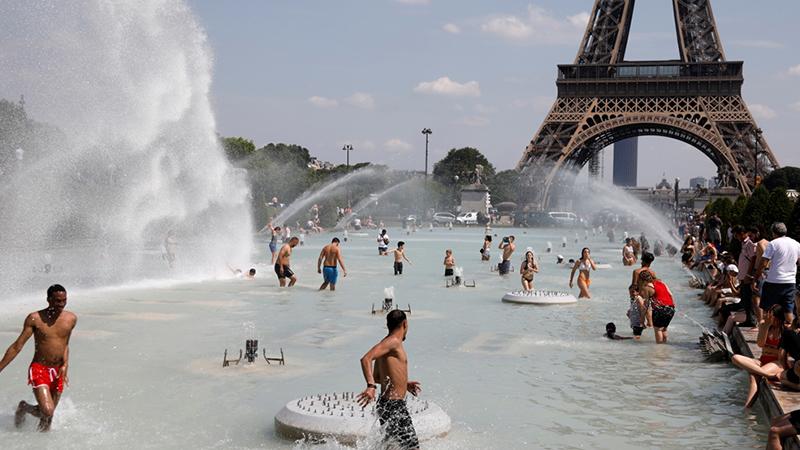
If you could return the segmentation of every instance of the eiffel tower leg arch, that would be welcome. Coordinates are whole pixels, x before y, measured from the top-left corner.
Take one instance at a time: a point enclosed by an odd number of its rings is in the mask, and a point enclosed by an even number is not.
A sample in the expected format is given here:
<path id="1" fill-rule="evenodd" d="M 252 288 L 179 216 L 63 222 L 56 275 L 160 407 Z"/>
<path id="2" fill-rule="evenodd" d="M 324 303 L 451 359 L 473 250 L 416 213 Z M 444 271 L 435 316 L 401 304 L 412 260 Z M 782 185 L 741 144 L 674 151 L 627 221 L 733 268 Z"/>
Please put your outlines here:
<path id="1" fill-rule="evenodd" d="M 545 207 L 549 204 L 553 187 L 558 184 L 564 172 L 579 170 L 588 163 L 594 153 L 616 142 L 630 137 L 647 136 L 658 136 L 674 139 L 691 145 L 707 156 L 717 167 L 721 176 L 725 177 L 725 183 L 746 194 L 750 193 L 747 169 L 740 167 L 739 161 L 734 152 L 726 145 L 726 140 L 716 128 L 707 122 L 701 124 L 682 118 L 659 114 L 643 114 L 639 115 L 612 117 L 597 115 L 586 119 L 575 128 L 575 133 L 556 159 L 546 166 L 546 175 L 540 181 L 540 204 Z"/>

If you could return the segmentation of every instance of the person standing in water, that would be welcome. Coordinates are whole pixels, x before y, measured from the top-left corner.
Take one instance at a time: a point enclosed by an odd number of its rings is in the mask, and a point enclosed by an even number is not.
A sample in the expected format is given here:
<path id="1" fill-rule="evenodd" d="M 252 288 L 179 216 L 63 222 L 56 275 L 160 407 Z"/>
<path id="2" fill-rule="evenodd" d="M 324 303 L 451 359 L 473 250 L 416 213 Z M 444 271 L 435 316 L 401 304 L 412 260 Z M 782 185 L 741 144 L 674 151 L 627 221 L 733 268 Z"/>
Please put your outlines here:
<path id="1" fill-rule="evenodd" d="M 386 229 L 382 229 L 377 239 L 378 249 L 378 254 L 382 256 L 386 255 L 388 251 L 389 237 Z"/>
<path id="2" fill-rule="evenodd" d="M 650 272 L 641 272 L 639 276 L 639 280 L 638 293 L 648 302 L 648 321 L 654 328 L 656 343 L 660 344 L 667 343 L 668 335 L 667 329 L 675 313 L 675 306 L 672 294 L 667 285 L 660 280 L 655 278 Z"/>
<path id="3" fill-rule="evenodd" d="M 454 275 L 455 261 L 451 249 L 447 249 L 443 264 L 444 264 L 445 268 L 444 277 L 450 277 Z"/>
<path id="4" fill-rule="evenodd" d="M 335 236 L 329 245 L 324 246 L 318 258 L 317 267 L 318 273 L 323 273 L 323 282 L 319 289 L 322 290 L 329 286 L 331 291 L 335 290 L 338 274 L 337 264 L 342 267 L 343 275 L 346 278 L 347 272 L 342 257 L 339 245 L 341 241 Z M 323 268 L 320 267 L 324 261 Z"/>
<path id="5" fill-rule="evenodd" d="M 501 243 L 498 248 L 503 251 L 501 263 L 498 266 L 498 271 L 500 275 L 504 275 L 508 274 L 511 269 L 511 257 L 515 249 L 515 238 L 514 235 L 503 238 Z"/>
<path id="6" fill-rule="evenodd" d="M 290 268 L 290 259 L 293 248 L 298 245 L 299 241 L 298 237 L 291 237 L 288 242 L 282 246 L 278 254 L 276 263 L 274 269 L 279 280 L 280 287 L 286 287 L 286 278 L 290 279 L 288 286 L 293 287 L 297 280 L 295 274 Z"/>
<path id="7" fill-rule="evenodd" d="M 175 260 L 176 262 L 177 242 L 174 230 L 169 230 L 164 240 L 163 245 L 164 257 L 167 261 L 170 269 L 174 268 Z"/>
<path id="8" fill-rule="evenodd" d="M 528 292 L 533 291 L 534 287 L 533 281 L 535 273 L 538 273 L 539 269 L 534 253 L 532 249 L 527 249 L 524 260 L 521 265 L 520 270 L 522 287 L 524 291 Z"/>
<path id="9" fill-rule="evenodd" d="M 643 252 L 641 260 L 641 267 L 633 270 L 632 275 L 632 282 L 629 287 L 630 294 L 633 296 L 638 287 L 639 276 L 642 272 L 646 271 L 655 277 L 655 272 L 651 269 L 651 265 L 654 261 L 655 258 L 653 254 L 649 252 Z"/>
<path id="10" fill-rule="evenodd" d="M 480 251 L 481 255 L 481 261 L 489 261 L 491 256 L 490 257 L 490 252 L 492 240 L 492 236 L 486 233 L 483 245 Z"/>
<path id="11" fill-rule="evenodd" d="M 269 244 L 269 249 L 271 253 L 271 263 L 274 264 L 277 256 L 277 244 L 278 240 L 281 235 L 281 227 L 273 227 L 271 221 L 268 225 L 271 232 L 271 236 Z"/>
<path id="12" fill-rule="evenodd" d="M 385 442 L 391 448 L 400 448 L 406 450 L 419 449 L 419 442 L 405 400 L 407 391 L 416 397 L 421 391 L 421 384 L 416 381 L 408 381 L 408 357 L 403 345 L 408 333 L 408 321 L 405 313 L 400 310 L 392 310 L 387 315 L 388 335 L 365 354 L 360 360 L 361 368 L 367 387 L 356 399 L 363 408 L 376 398 L 377 383 L 380 383 L 381 389 L 376 408 L 381 426 L 385 427 Z"/>
<path id="13" fill-rule="evenodd" d="M 589 248 L 583 248 L 579 259 L 575 261 L 570 275 L 569 287 L 573 289 L 573 283 L 575 272 L 579 271 L 578 280 L 578 286 L 580 290 L 579 298 L 591 298 L 589 287 L 591 283 L 590 276 L 590 271 L 596 270 L 596 265 L 591 257 Z"/>
<path id="14" fill-rule="evenodd" d="M 404 247 L 405 243 L 399 240 L 397 248 L 387 252 L 385 255 L 388 255 L 388 253 L 392 253 L 394 256 L 394 275 L 402 275 L 403 271 L 403 260 L 411 264 L 410 260 L 406 256 Z"/>
<path id="15" fill-rule="evenodd" d="M 625 238 L 625 244 L 622 250 L 622 261 L 623 265 L 628 266 L 635 264 L 636 259 L 633 244 L 632 246 L 631 238 Z"/>
<path id="16" fill-rule="evenodd" d="M 53 416 L 64 388 L 68 383 L 69 349 L 70 336 L 77 322 L 77 316 L 73 313 L 65 310 L 67 299 L 66 289 L 62 285 L 54 284 L 47 289 L 47 308 L 31 313 L 26 317 L 21 334 L 9 347 L 0 361 L 0 373 L 18 355 L 30 337 L 34 336 L 35 348 L 33 358 L 28 371 L 28 382 L 33 388 L 33 393 L 37 401 L 37 405 L 31 405 L 23 400 L 19 402 L 15 415 L 15 427 L 21 427 L 28 413 L 39 419 L 38 430 L 49 431 Z"/>

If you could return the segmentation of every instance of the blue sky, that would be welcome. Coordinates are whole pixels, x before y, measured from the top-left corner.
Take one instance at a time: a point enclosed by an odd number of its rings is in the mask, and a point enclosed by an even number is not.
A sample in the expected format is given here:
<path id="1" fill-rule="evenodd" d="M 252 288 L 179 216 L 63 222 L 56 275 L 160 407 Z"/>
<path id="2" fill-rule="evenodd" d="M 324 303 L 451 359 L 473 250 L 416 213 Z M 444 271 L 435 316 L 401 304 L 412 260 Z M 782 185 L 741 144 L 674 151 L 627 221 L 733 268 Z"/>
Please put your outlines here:
<path id="1" fill-rule="evenodd" d="M 555 98 L 555 64 L 572 63 L 593 1 L 589 0 L 486 1 L 464 0 L 240 1 L 188 0 L 208 35 L 215 57 L 212 97 L 220 134 L 250 137 L 259 146 L 273 141 L 306 145 L 314 155 L 333 162 L 344 163 L 343 144 L 352 143 L 351 162 L 372 161 L 407 169 L 422 169 L 424 162 L 424 127 L 431 127 L 431 165 L 453 147 L 476 146 L 500 169 L 513 168 Z M 782 165 L 800 165 L 792 130 L 800 117 L 800 55 L 795 48 L 800 2 L 789 0 L 758 2 L 746 0 L 715 0 L 714 10 L 728 60 L 745 60 L 745 98 Z M 676 59 L 677 48 L 670 0 L 640 0 L 636 5 L 627 59 Z M 639 184 L 655 184 L 664 172 L 668 178 L 714 174 L 713 165 L 698 151 L 679 142 L 661 138 L 640 139 Z M 606 152 L 606 174 L 611 174 L 610 151 Z"/>

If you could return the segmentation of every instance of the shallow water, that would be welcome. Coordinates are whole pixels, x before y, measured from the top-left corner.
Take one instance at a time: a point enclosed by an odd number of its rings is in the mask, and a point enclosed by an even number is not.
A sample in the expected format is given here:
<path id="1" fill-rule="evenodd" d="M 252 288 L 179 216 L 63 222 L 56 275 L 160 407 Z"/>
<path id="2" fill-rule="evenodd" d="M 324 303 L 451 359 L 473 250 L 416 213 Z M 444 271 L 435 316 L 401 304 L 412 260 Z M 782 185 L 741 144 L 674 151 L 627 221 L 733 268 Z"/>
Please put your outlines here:
<path id="1" fill-rule="evenodd" d="M 621 334 L 630 334 L 625 315 L 630 271 L 618 264 L 619 246 L 599 236 L 574 244 L 571 233 L 554 230 L 517 230 L 517 267 L 525 247 L 531 245 L 541 256 L 542 272 L 536 278 L 537 289 L 567 289 L 568 269 L 554 265 L 555 256 L 545 254 L 546 241 L 561 242 L 562 233 L 569 238 L 568 248 L 553 251 L 575 258 L 584 244 L 592 248 L 594 257 L 615 267 L 593 273 L 592 299 L 574 305 L 543 307 L 500 303 L 503 292 L 519 289 L 519 275 L 500 278 L 478 259 L 483 229 L 421 230 L 411 235 L 390 229 L 391 240 L 405 239 L 409 263 L 402 277 L 393 277 L 390 257 L 377 257 L 373 236 L 351 236 L 343 251 L 349 273 L 335 293 L 316 291 L 321 277 L 314 270 L 318 251 L 333 235 L 308 235 L 305 246 L 296 248 L 292 263 L 300 283 L 291 290 L 279 290 L 261 242 L 257 280 L 215 280 L 188 284 L 122 288 L 70 293 L 69 307 L 80 316 L 71 344 L 71 385 L 66 391 L 49 434 L 34 433 L 31 417 L 22 431 L 13 429 L 13 408 L 20 399 L 34 400 L 24 381 L 33 348 L 32 342 L 0 376 L 0 440 L 6 448 L 317 448 L 284 440 L 274 435 L 273 415 L 289 400 L 313 393 L 362 389 L 359 357 L 385 334 L 384 319 L 368 312 L 382 301 L 384 287 L 395 286 L 396 302 L 412 309 L 408 339 L 411 378 L 423 382 L 423 397 L 438 402 L 453 419 L 453 431 L 445 438 L 422 445 L 429 449 L 516 448 L 739 448 L 764 446 L 765 432 L 763 421 L 741 409 L 747 378 L 729 365 L 704 363 L 695 345 L 701 330 L 680 314 L 684 313 L 708 325 L 708 311 L 696 300 L 677 261 L 657 258 L 654 268 L 675 293 L 679 312 L 670 328 L 670 345 L 656 346 L 649 330 L 641 342 L 610 342 L 602 337 L 606 321 L 615 321 Z M 234 353 L 252 336 L 273 355 L 283 347 L 288 365 L 220 367 L 224 350 Z M 0 321 L 0 342 L 5 346 L 17 336 L 25 313 L 44 305 L 42 297 L 6 299 Z M 466 280 L 476 280 L 477 288 L 445 288 L 442 263 L 445 248 L 452 248 Z"/>

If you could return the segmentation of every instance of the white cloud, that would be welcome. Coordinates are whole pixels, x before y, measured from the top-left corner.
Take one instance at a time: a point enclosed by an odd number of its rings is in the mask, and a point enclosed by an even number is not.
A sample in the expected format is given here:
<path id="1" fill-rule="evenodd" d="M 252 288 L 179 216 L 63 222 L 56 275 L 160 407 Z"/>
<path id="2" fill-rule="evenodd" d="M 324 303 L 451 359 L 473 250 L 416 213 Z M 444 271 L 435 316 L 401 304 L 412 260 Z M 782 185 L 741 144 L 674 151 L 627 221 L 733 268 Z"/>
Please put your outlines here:
<path id="1" fill-rule="evenodd" d="M 453 34 L 458 34 L 462 31 L 461 30 L 458 26 L 452 23 L 448 23 L 444 25 L 443 25 L 442 29 L 446 32 Z"/>
<path id="2" fill-rule="evenodd" d="M 469 116 L 462 119 L 457 123 L 472 127 L 481 127 L 485 126 L 489 124 L 489 119 L 485 117 L 481 116 Z"/>
<path id="3" fill-rule="evenodd" d="M 481 26 L 481 30 L 508 40 L 536 44 L 555 44 L 574 43 L 576 38 L 585 28 L 590 18 L 588 12 L 581 12 L 562 19 L 554 16 L 546 9 L 532 5 L 528 6 L 527 16 L 521 18 L 514 15 L 500 15 L 490 18 Z"/>
<path id="4" fill-rule="evenodd" d="M 333 108 L 338 106 L 338 102 L 337 100 L 319 96 L 313 96 L 308 98 L 308 102 L 317 107 L 322 108 Z"/>
<path id="5" fill-rule="evenodd" d="M 386 141 L 383 146 L 387 151 L 400 153 L 401 152 L 405 152 L 410 150 L 414 147 L 410 144 L 397 138 L 393 138 Z"/>
<path id="6" fill-rule="evenodd" d="M 373 96 L 367 93 L 357 92 L 344 100 L 351 105 L 360 108 L 370 110 L 374 109 L 375 105 L 375 101 Z"/>
<path id="7" fill-rule="evenodd" d="M 796 111 L 800 112 L 800 101 L 799 101 L 790 105 L 790 108 Z"/>
<path id="8" fill-rule="evenodd" d="M 394 0 L 398 3 L 406 4 L 411 5 L 426 5 L 430 3 L 430 0 Z"/>
<path id="9" fill-rule="evenodd" d="M 788 74 L 791 75 L 796 76 L 800 76 L 800 64 L 797 65 L 792 67 L 788 69 Z"/>
<path id="10" fill-rule="evenodd" d="M 750 104 L 749 108 L 752 114 L 755 118 L 765 120 L 769 120 L 777 117 L 776 111 L 769 107 L 765 105 L 759 104 Z"/>
<path id="11" fill-rule="evenodd" d="M 481 26 L 482 31 L 495 34 L 507 39 L 516 40 L 525 40 L 533 34 L 532 28 L 515 16 L 505 16 L 503 17 L 496 17 Z"/>
<path id="12" fill-rule="evenodd" d="M 453 96 L 469 96 L 476 97 L 480 96 L 480 89 L 478 81 L 471 81 L 464 83 L 460 83 L 452 80 L 448 77 L 441 77 L 436 80 L 427 82 L 420 82 L 414 89 L 415 92 L 429 94 L 435 94 Z"/>

